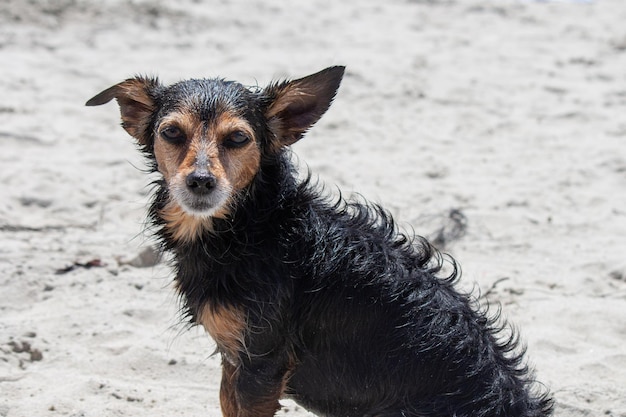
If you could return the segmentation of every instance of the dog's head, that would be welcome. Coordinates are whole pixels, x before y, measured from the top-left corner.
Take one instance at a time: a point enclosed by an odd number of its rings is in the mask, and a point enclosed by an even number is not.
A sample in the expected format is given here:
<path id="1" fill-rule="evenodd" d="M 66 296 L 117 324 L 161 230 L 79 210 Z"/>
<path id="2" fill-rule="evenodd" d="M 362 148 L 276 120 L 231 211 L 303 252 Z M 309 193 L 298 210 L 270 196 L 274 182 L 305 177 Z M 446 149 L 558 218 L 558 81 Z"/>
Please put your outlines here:
<path id="1" fill-rule="evenodd" d="M 120 106 L 123 127 L 155 161 L 158 171 L 163 175 L 170 199 L 164 218 L 194 217 L 195 221 L 204 222 L 207 218 L 228 216 L 237 194 L 251 183 L 260 168 L 264 156 L 278 153 L 284 147 L 296 142 L 328 109 L 336 93 L 344 72 L 344 67 L 330 67 L 320 72 L 300 79 L 272 84 L 263 89 L 249 89 L 238 83 L 219 79 L 186 80 L 169 86 L 162 85 L 155 79 L 138 77 L 126 80 L 101 92 L 85 104 L 91 106 L 104 104 L 115 98 Z"/>

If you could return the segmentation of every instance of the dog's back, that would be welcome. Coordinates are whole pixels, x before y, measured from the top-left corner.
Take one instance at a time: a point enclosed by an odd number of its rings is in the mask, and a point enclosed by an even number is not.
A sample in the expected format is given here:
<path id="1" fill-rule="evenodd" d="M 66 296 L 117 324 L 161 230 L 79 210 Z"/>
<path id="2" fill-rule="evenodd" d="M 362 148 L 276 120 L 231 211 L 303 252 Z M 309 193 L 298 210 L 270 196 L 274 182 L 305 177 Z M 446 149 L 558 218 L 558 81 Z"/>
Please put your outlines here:
<path id="1" fill-rule="evenodd" d="M 325 415 L 506 416 L 543 416 L 550 408 L 550 402 L 543 396 L 535 397 L 530 391 L 532 383 L 513 338 L 502 339 L 501 328 L 481 312 L 471 298 L 455 290 L 456 267 L 452 262 L 450 275 L 439 277 L 442 258 L 428 243 L 420 239 L 412 240 L 398 233 L 388 215 L 377 207 L 352 205 L 349 210 L 326 219 L 328 230 L 315 228 L 318 233 L 302 245 L 298 255 L 311 259 L 327 258 L 334 261 L 321 269 L 314 263 L 307 263 L 300 271 L 302 284 L 296 297 L 298 327 L 303 329 L 294 343 L 301 347 L 300 366 L 288 382 L 298 399 Z"/>

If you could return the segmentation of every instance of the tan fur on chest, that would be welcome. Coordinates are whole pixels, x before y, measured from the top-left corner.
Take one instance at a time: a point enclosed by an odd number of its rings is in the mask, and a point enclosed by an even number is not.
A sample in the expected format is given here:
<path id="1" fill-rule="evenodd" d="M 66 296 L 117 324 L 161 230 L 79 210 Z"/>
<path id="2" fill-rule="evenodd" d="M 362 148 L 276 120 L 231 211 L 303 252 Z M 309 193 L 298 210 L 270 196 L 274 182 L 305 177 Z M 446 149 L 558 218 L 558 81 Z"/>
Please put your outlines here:
<path id="1" fill-rule="evenodd" d="M 219 349 L 230 358 L 236 358 L 239 352 L 245 350 L 245 336 L 246 320 L 244 312 L 234 307 L 214 306 L 206 305 L 202 310 L 198 320 L 215 341 Z"/>

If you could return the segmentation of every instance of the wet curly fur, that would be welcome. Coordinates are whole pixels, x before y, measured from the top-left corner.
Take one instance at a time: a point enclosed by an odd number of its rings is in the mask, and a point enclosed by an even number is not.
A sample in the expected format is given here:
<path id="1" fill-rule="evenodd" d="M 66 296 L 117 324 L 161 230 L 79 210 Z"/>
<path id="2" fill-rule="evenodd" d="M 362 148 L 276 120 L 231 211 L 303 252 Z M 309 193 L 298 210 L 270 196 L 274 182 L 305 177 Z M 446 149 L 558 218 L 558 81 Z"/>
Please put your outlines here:
<path id="1" fill-rule="evenodd" d="M 222 99 L 253 125 L 261 157 L 259 167 L 249 184 L 235 193 L 226 216 L 211 218 L 211 225 L 191 239 L 174 239 L 162 214 L 172 200 L 166 180 L 160 180 L 149 213 L 165 250 L 173 254 L 176 282 L 190 321 L 203 324 L 215 338 L 223 360 L 223 375 L 220 399 L 225 416 L 271 416 L 278 409 L 278 398 L 292 398 L 309 410 L 327 416 L 539 417 L 552 414 L 552 401 L 547 392 L 538 392 L 514 332 L 478 306 L 476 299 L 454 288 L 459 275 L 456 263 L 445 258 L 424 239 L 399 232 L 390 214 L 377 205 L 365 201 L 329 197 L 309 179 L 298 180 L 286 148 L 275 146 L 281 132 L 263 114 L 292 84 L 287 82 L 256 91 L 220 80 L 207 80 L 213 93 L 235 86 L 234 98 Z M 152 162 L 155 125 L 173 93 L 162 86 L 147 90 L 156 107 L 149 110 L 145 130 L 135 135 Z M 327 91 L 319 114 L 306 122 L 307 127 L 316 121 L 331 103 L 344 70 L 337 66 L 312 76 Z M 118 90 L 90 103 L 101 104 L 115 97 L 122 107 L 126 97 Z M 293 117 L 294 111 L 279 117 Z"/>

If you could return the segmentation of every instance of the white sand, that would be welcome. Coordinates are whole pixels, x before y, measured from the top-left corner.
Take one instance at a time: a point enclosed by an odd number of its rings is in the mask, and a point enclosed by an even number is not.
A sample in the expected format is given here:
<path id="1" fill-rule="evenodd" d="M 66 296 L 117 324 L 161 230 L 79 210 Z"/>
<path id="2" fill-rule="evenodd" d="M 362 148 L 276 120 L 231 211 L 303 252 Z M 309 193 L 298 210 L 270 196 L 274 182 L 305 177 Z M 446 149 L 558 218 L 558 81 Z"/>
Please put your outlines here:
<path id="1" fill-rule="evenodd" d="M 467 234 L 446 249 L 463 265 L 463 287 L 480 286 L 485 293 L 498 281 L 488 298 L 502 303 L 505 316 L 519 327 L 540 380 L 555 392 L 558 416 L 626 417 L 626 6 L 622 0 L 600 0 L 584 3 L 456 0 L 332 1 L 281 2 L 181 1 L 166 1 L 4 0 L 0 10 L 0 416 L 218 416 L 219 361 L 210 357 L 212 342 L 201 331 L 181 326 L 167 266 L 139 267 L 129 264 L 151 241 L 148 233 L 142 233 L 149 178 L 142 173 L 143 161 L 121 127 L 116 105 L 88 109 L 82 104 L 95 93 L 134 74 L 157 74 L 167 83 L 190 77 L 222 76 L 249 84 L 264 84 L 277 77 L 300 77 L 337 63 L 349 67 L 336 102 L 326 116 L 295 149 L 301 161 L 328 183 L 385 204 L 402 224 L 428 236 L 440 226 L 450 208 L 461 210 L 468 222 Z M 100 259 L 106 266 L 55 274 L 59 268 Z M 289 416 L 303 415 L 302 409 L 288 404 Z"/>

